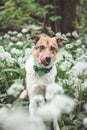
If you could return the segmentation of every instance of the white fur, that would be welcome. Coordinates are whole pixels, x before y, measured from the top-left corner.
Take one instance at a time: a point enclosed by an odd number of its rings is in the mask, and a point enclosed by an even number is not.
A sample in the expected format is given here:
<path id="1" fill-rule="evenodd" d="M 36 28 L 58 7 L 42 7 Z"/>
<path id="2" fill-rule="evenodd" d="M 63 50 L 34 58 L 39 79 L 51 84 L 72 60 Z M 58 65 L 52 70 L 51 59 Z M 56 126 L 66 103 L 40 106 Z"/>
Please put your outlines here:
<path id="1" fill-rule="evenodd" d="M 35 58 L 34 60 L 33 56 L 32 56 L 27 60 L 25 68 L 26 70 L 26 85 L 27 89 L 30 102 L 29 109 L 30 115 L 34 115 L 35 117 L 35 114 L 37 107 L 36 103 L 34 99 L 35 95 L 35 91 L 37 88 L 37 86 L 41 86 L 46 87 L 50 84 L 53 83 L 55 83 L 55 77 L 57 73 L 56 67 L 57 66 L 53 65 L 51 70 L 50 72 L 43 75 L 44 76 L 39 76 L 35 71 L 33 68 L 33 67 L 35 64 Z M 55 130 L 60 130 L 59 126 L 57 122 L 57 120 L 53 120 L 53 126 Z M 41 89 L 40 87 L 39 89 Z"/>
<path id="2" fill-rule="evenodd" d="M 34 60 L 32 55 L 27 61 L 26 64 L 25 68 L 26 70 L 26 81 L 27 89 L 29 94 L 28 94 L 30 99 L 34 96 L 33 93 L 35 87 L 39 85 L 43 85 L 46 86 L 48 84 L 56 82 L 55 81 L 55 77 L 57 73 L 56 68 L 56 66 L 54 65 L 49 73 L 44 74 L 43 76 L 39 76 L 34 70 L 33 68 L 34 64 Z"/>
<path id="3" fill-rule="evenodd" d="M 48 87 L 47 86 L 47 85 L 55 82 L 55 77 L 57 73 L 55 64 L 54 67 L 53 65 L 51 71 L 50 72 L 43 75 L 44 76 L 39 76 L 35 71 L 33 68 L 35 64 L 33 56 L 31 56 L 27 61 L 25 66 L 26 72 L 26 85 L 29 98 L 30 102 L 29 109 L 30 115 L 35 115 L 36 110 L 36 106 L 37 106 L 34 100 L 35 92 L 38 86 Z M 41 87 L 39 88 L 40 89 L 41 89 Z M 41 91 L 43 90 L 41 90 L 39 90 Z"/>

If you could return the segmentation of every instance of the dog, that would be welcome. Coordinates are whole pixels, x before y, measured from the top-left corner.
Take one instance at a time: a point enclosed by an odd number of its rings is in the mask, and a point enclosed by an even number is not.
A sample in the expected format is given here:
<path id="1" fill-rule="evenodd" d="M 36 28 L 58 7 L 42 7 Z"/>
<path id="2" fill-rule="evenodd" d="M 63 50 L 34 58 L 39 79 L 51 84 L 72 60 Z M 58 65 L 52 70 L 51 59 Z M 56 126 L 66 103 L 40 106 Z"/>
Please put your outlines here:
<path id="1" fill-rule="evenodd" d="M 56 66 L 55 67 L 56 60 L 58 56 L 59 47 L 63 44 L 62 43 L 63 39 L 62 38 L 45 36 L 39 35 L 37 35 L 31 38 L 35 45 L 32 50 L 32 54 L 30 58 L 26 61 L 25 70 L 26 68 L 26 89 L 28 90 L 24 90 L 24 91 L 20 96 L 20 98 L 24 98 L 26 95 L 27 93 L 30 101 L 30 105 L 29 108 L 30 114 L 34 114 L 35 110 L 34 108 L 34 104 L 32 100 L 35 95 L 43 95 L 41 96 L 45 97 L 45 88 L 47 85 L 48 84 L 55 83 L 55 78 L 57 73 Z"/>
<path id="2" fill-rule="evenodd" d="M 33 85 L 38 84 L 40 87 L 40 85 L 44 86 L 48 84 L 53 83 L 55 82 L 55 78 L 57 73 L 56 66 L 55 67 L 56 60 L 58 56 L 58 52 L 59 48 L 62 44 L 63 38 L 53 37 L 52 38 L 47 36 L 46 37 L 41 35 L 36 35 L 31 38 L 33 42 L 35 45 L 32 50 L 32 54 L 30 58 L 26 61 L 25 70 L 26 68 L 26 80 L 25 78 L 26 86 L 26 90 L 25 90 L 21 93 L 20 98 L 24 98 L 28 95 L 29 99 L 30 98 L 33 96 L 34 96 L 33 89 L 34 91 L 34 87 L 32 87 Z"/>

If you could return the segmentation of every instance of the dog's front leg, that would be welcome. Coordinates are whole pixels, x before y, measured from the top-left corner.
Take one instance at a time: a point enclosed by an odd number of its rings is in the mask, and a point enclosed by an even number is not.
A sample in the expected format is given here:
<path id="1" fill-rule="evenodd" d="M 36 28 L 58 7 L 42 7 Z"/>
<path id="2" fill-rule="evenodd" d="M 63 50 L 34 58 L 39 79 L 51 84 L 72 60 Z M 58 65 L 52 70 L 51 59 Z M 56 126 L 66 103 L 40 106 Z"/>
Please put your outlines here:
<path id="1" fill-rule="evenodd" d="M 28 95 L 27 90 L 25 90 L 20 94 L 19 98 L 24 99 L 27 97 L 28 97 Z"/>
<path id="2" fill-rule="evenodd" d="M 53 122 L 53 130 L 60 130 L 57 119 L 54 119 Z"/>
<path id="3" fill-rule="evenodd" d="M 33 87 L 30 89 L 30 98 L 29 96 L 30 100 L 29 98 L 30 102 L 29 109 L 30 114 L 35 114 L 37 110 L 37 108 L 41 105 L 45 103 L 44 96 L 45 98 L 45 86 L 43 85 L 37 85 Z"/>
<path id="4" fill-rule="evenodd" d="M 33 116 L 34 115 L 35 115 L 37 107 L 37 105 L 34 99 L 35 98 L 31 98 L 30 100 L 29 109 L 29 114 Z"/>

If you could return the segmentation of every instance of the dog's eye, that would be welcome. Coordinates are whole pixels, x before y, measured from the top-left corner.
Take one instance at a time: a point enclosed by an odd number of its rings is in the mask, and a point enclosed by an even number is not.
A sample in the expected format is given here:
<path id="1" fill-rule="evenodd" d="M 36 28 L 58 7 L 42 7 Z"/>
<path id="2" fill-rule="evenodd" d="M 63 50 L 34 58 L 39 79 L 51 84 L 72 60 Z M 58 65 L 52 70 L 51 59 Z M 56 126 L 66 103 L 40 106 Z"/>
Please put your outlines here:
<path id="1" fill-rule="evenodd" d="M 43 46 L 39 46 L 40 51 L 41 50 L 44 50 L 46 48 Z"/>
<path id="2" fill-rule="evenodd" d="M 53 53 L 54 52 L 57 50 L 55 48 L 51 46 L 50 49 Z"/>

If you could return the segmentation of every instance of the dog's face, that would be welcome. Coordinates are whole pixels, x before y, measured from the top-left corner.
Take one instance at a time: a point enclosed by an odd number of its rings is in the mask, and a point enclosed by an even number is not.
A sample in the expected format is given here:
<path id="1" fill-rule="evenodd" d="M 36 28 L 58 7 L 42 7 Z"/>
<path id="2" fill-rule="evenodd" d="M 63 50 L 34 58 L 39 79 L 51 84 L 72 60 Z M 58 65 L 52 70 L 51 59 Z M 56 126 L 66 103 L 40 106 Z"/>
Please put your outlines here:
<path id="1" fill-rule="evenodd" d="M 36 64 L 37 65 L 41 67 L 47 68 L 52 66 L 54 63 L 57 57 L 58 52 L 58 48 L 61 43 L 61 39 L 54 37 L 53 38 L 49 37 L 45 37 L 40 35 L 37 35 L 32 38 L 32 39 L 35 44 L 35 47 L 34 47 L 32 52 L 33 54 L 34 59 Z"/>

